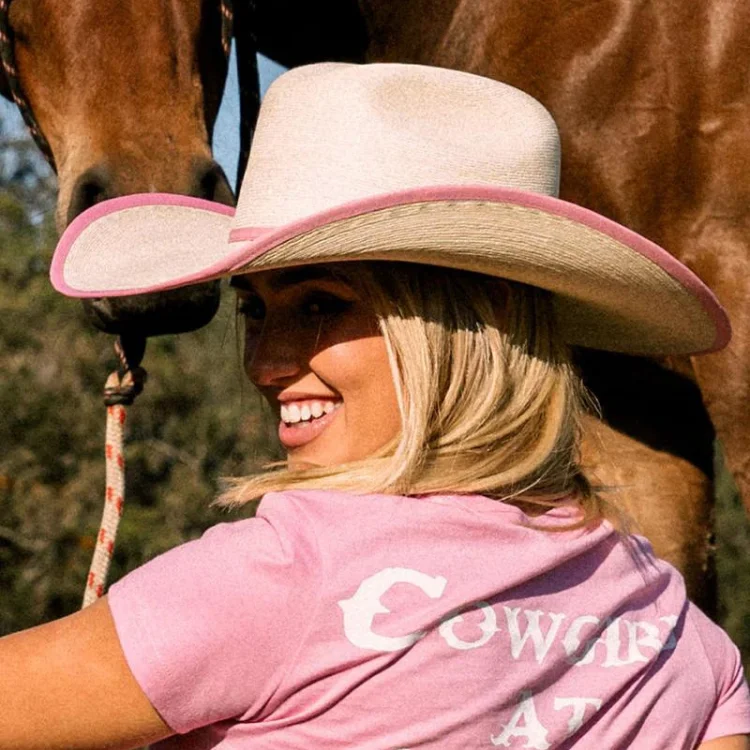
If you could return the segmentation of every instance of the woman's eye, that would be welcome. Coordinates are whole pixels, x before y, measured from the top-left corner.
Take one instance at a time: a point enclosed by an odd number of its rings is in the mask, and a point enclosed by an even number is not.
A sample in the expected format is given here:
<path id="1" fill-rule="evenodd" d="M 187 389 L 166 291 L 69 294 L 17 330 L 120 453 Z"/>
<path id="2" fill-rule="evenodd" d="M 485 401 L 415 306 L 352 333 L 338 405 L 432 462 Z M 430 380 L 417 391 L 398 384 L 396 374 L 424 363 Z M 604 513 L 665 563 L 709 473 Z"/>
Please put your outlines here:
<path id="1" fill-rule="evenodd" d="M 265 318 L 265 306 L 262 300 L 256 296 L 247 296 L 249 297 L 240 298 L 237 312 L 248 320 L 259 322 Z"/>
<path id="2" fill-rule="evenodd" d="M 317 293 L 308 297 L 303 301 L 302 306 L 303 311 L 308 315 L 317 316 L 334 315 L 344 311 L 351 307 L 352 302 L 333 295 Z"/>

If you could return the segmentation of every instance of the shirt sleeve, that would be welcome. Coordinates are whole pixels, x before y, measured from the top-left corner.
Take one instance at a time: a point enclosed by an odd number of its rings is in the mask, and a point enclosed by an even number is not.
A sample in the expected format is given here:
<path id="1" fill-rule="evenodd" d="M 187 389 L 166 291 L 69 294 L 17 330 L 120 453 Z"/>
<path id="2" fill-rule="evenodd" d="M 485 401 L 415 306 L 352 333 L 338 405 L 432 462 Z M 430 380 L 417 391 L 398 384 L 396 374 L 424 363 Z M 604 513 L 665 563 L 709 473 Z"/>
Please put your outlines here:
<path id="1" fill-rule="evenodd" d="M 315 589 L 318 567 L 314 536 L 296 528 L 281 495 L 271 504 L 262 503 L 256 518 L 214 526 L 198 540 L 177 547 L 129 574 L 111 587 L 108 599 L 125 657 L 138 683 L 166 723 L 178 734 L 228 718 L 252 718 L 272 695 L 302 642 L 316 602 Z"/>
<path id="2" fill-rule="evenodd" d="M 693 606 L 691 605 L 695 622 L 716 678 L 716 700 L 713 712 L 706 725 L 701 741 L 706 742 L 713 739 L 734 735 L 750 734 L 750 695 L 739 650 L 725 632 Z"/>

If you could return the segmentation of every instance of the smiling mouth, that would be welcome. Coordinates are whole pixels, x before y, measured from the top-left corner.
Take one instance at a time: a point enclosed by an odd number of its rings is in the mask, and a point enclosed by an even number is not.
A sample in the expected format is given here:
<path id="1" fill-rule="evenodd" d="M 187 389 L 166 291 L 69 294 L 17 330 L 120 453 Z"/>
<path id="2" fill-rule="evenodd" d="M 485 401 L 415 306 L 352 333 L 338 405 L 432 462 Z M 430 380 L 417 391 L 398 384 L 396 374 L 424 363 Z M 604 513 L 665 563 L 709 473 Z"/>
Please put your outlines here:
<path id="1" fill-rule="evenodd" d="M 281 443 L 287 449 L 297 448 L 310 442 L 318 436 L 334 419 L 338 410 L 343 405 L 343 401 L 321 400 L 306 400 L 282 403 L 280 411 L 279 438 Z"/>
<path id="2" fill-rule="evenodd" d="M 334 411 L 340 406 L 341 402 L 337 403 L 331 400 L 322 401 L 314 400 L 293 402 L 287 404 L 282 404 L 280 408 L 280 416 L 282 421 L 287 425 L 298 424 L 302 422 L 310 422 Z"/>

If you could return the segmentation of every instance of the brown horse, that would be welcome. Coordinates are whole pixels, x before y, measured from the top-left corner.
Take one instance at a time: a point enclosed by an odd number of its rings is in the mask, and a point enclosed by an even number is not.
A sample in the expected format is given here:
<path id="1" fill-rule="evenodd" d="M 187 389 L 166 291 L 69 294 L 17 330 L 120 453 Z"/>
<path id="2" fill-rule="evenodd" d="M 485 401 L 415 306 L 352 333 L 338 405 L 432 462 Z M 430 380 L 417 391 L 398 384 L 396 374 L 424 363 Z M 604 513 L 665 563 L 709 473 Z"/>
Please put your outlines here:
<path id="1" fill-rule="evenodd" d="M 743 140 L 750 98 L 742 64 L 749 9 L 728 0 L 707 0 L 699 7 L 670 0 L 655 5 L 616 0 L 590 5 L 552 0 L 542 5 L 523 0 L 319 0 L 260 0 L 252 23 L 260 51 L 288 66 L 328 59 L 356 61 L 404 61 L 452 67 L 498 78 L 526 90 L 547 105 L 561 126 L 564 160 L 563 196 L 618 220 L 670 249 L 712 285 L 729 309 L 735 329 L 735 341 L 725 353 L 668 363 L 670 371 L 644 359 L 580 352 L 582 372 L 602 403 L 605 421 L 589 421 L 585 457 L 601 483 L 621 488 L 611 494 L 630 510 L 659 552 L 684 570 L 692 596 L 712 609 L 710 529 L 713 423 L 746 500 L 750 498 L 744 436 L 750 408 L 742 394 L 750 387 L 750 360 L 742 349 L 750 334 L 741 305 L 750 276 L 750 255 L 742 243 L 747 226 L 750 148 Z M 50 0 L 12 0 L 19 8 L 12 21 L 20 30 L 19 67 L 30 98 L 61 167 L 61 212 L 63 222 L 77 204 L 81 176 L 97 164 L 107 164 L 105 192 L 94 172 L 94 193 L 108 194 L 152 188 L 196 193 L 194 153 L 205 156 L 221 73 L 196 75 L 204 31 L 196 10 L 177 19 L 174 3 L 138 4 L 138 29 L 132 26 L 136 13 L 132 0 L 99 11 L 100 4 L 81 2 L 58 26 L 38 24 L 37 8 L 54 18 L 65 14 Z M 85 85 L 78 100 L 72 91 L 76 68 L 88 71 Z M 76 53 L 76 49 L 101 49 L 99 60 Z M 144 88 L 132 78 L 135 69 L 152 82 Z M 154 60 L 155 49 L 168 50 L 167 59 Z M 185 86 L 185 70 L 193 71 L 192 86 Z M 148 143 L 135 160 L 136 143 Z M 97 144 L 91 159 L 86 156 L 90 143 Z M 88 107 L 97 117 L 82 117 Z"/>
<path id="2" fill-rule="evenodd" d="M 219 1 L 143 2 L 136 0 L 79 0 L 73 4 L 50 0 L 2 0 L 0 4 L 6 20 L 5 41 L 13 57 L 3 57 L 5 75 L 0 77 L 0 88 L 8 95 L 10 83 L 20 83 L 21 94 L 40 130 L 42 145 L 48 144 L 48 157 L 57 170 L 59 191 L 56 221 L 61 229 L 82 211 L 104 199 L 134 192 L 160 191 L 183 193 L 231 204 L 233 195 L 222 169 L 214 162 L 209 144 L 227 73 L 227 60 L 222 45 L 222 15 Z M 85 305 L 90 318 L 102 329 L 119 333 L 134 328 L 144 333 L 190 330 L 211 320 L 219 301 L 218 284 L 210 284 L 149 299 L 93 300 Z"/>
<path id="3" fill-rule="evenodd" d="M 745 310 L 750 293 L 750 84 L 746 72 L 747 47 L 750 40 L 750 6 L 730 0 L 647 3 L 619 0 L 591 4 L 557 0 L 542 3 L 525 0 L 340 0 L 337 17 L 321 33 L 311 32 L 315 11 L 299 0 L 278 0 L 258 6 L 257 35 L 261 51 L 285 65 L 335 58 L 327 39 L 347 39 L 351 47 L 338 59 L 420 63 L 455 68 L 499 79 L 525 90 L 544 103 L 559 123 L 563 142 L 563 197 L 613 218 L 664 246 L 701 276 L 711 286 L 728 309 L 735 330 L 732 344 L 721 353 L 659 363 L 628 357 L 580 351 L 582 372 L 602 404 L 605 422 L 590 421 L 584 456 L 602 483 L 621 488 L 612 495 L 630 510 L 660 552 L 684 571 L 693 597 L 710 609 L 712 590 L 710 557 L 712 449 L 713 427 L 723 444 L 729 466 L 750 511 L 750 317 Z"/>

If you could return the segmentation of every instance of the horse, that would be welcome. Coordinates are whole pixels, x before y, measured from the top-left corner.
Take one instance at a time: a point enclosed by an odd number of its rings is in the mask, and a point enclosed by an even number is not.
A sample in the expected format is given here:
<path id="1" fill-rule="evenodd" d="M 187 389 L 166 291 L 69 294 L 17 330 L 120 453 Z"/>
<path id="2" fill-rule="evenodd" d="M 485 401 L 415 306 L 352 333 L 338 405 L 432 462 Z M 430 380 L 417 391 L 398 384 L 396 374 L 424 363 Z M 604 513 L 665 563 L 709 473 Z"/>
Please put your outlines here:
<path id="1" fill-rule="evenodd" d="M 16 101 L 31 131 L 58 178 L 57 224 L 60 230 L 84 210 L 105 199 L 136 192 L 160 191 L 182 193 L 231 205 L 235 201 L 227 178 L 211 154 L 211 137 L 226 78 L 232 27 L 231 0 L 145 3 L 134 0 L 64 4 L 47 0 L 0 0 L 0 92 Z M 164 295 L 118 300 L 96 299 L 83 303 L 87 316 L 101 331 L 145 335 L 185 331 L 201 327 L 212 318 L 219 304 L 219 284 L 213 283 Z"/>
<path id="2" fill-rule="evenodd" d="M 750 406 L 742 396 L 750 384 L 745 347 L 749 331 L 742 305 L 750 261 L 743 241 L 748 220 L 747 169 L 750 153 L 741 136 L 750 101 L 742 70 L 743 40 L 750 10 L 726 0 L 711 0 L 697 7 L 670 0 L 656 5 L 617 0 L 580 7 L 558 0 L 536 5 L 518 0 L 402 0 L 398 3 L 381 0 L 259 0 L 247 21 L 258 50 L 287 67 L 327 60 L 358 62 L 410 62 L 454 68 L 503 80 L 532 94 L 550 110 L 561 128 L 564 158 L 562 196 L 623 223 L 669 249 L 711 285 L 730 312 L 735 331 L 734 342 L 725 352 L 693 358 L 671 358 L 659 361 L 582 351 L 577 354 L 584 378 L 600 401 L 604 420 L 590 418 L 585 426 L 584 461 L 595 479 L 632 514 L 657 551 L 683 571 L 691 596 L 709 612 L 714 609 L 711 549 L 711 484 L 714 429 L 723 443 L 729 465 L 750 509 L 748 454 L 744 447 Z M 126 88 L 99 86 L 98 109 L 108 114 L 120 107 L 129 114 L 117 124 L 98 121 L 98 127 L 112 135 L 100 142 L 117 155 L 137 122 L 151 145 L 143 162 L 131 171 L 122 159 L 123 178 L 115 177 L 116 159 L 99 156 L 109 166 L 107 191 L 94 190 L 94 202 L 110 194 L 115 180 L 126 191 L 153 188 L 195 193 L 180 175 L 193 175 L 192 166 L 156 134 L 173 132 L 178 113 L 196 133 L 196 93 L 169 84 L 183 52 L 200 60 L 199 46 L 162 40 L 178 24 L 165 3 L 157 10 L 138 6 L 140 27 L 167 48 L 170 61 L 147 69 L 152 97 L 143 97 L 125 65 Z M 77 210 L 76 187 L 87 168 L 81 145 L 82 118 L 67 119 L 71 107 L 46 91 L 57 78 L 49 60 L 61 54 L 72 77 L 81 56 L 66 52 L 62 32 L 48 33 L 46 63 L 34 59 L 34 43 L 18 49 L 18 68 L 41 127 L 70 176 L 61 168 L 62 220 Z M 72 38 L 83 33 L 100 53 L 93 77 L 123 58 L 122 43 L 110 40 L 124 29 L 105 13 L 96 26 L 89 21 L 98 13 L 82 1 L 63 28 Z M 34 13 L 28 9 L 10 18 L 19 42 L 33 31 Z M 204 112 L 212 113 L 220 75 L 202 77 Z M 153 183 L 138 177 L 163 168 L 174 175 Z M 55 18 L 59 14 L 48 0 L 34 0 Z M 184 95 L 190 112 L 171 110 Z M 128 60 L 139 56 L 128 41 Z M 75 102 L 70 87 L 59 87 Z"/>

